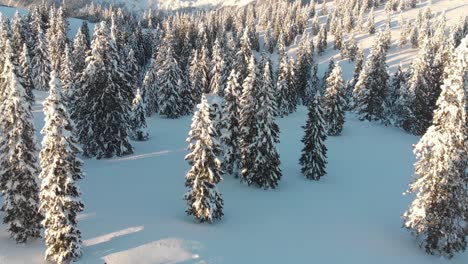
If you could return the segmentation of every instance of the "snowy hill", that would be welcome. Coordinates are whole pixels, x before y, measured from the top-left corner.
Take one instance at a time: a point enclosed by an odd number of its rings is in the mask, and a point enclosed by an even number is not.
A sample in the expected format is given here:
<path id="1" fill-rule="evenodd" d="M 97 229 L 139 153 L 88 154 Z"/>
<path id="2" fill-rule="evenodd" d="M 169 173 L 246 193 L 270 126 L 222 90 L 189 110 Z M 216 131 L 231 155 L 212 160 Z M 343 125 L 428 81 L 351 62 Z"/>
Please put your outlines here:
<path id="1" fill-rule="evenodd" d="M 240 184 L 237 179 L 226 177 L 219 187 L 225 199 L 226 214 L 224 220 L 211 225 L 198 223 L 184 214 L 184 177 L 189 167 L 183 157 L 187 154 L 185 139 L 190 128 L 191 116 L 172 121 L 155 116 L 148 119 L 148 126 L 151 136 L 149 142 L 132 142 L 136 152 L 129 156 L 104 160 L 85 159 L 84 170 L 88 176 L 80 182 L 86 211 L 79 215 L 79 226 L 83 235 L 84 255 L 78 263 L 95 264 L 123 264 L 127 263 L 150 264 L 175 263 L 213 264 L 248 263 L 324 263 L 439 264 L 468 264 L 468 253 L 461 253 L 450 261 L 425 254 L 401 225 L 400 216 L 414 197 L 402 195 L 412 177 L 414 158 L 411 147 L 420 138 L 408 134 L 397 128 L 359 121 L 354 114 L 347 114 L 343 136 L 329 138 L 326 143 L 329 150 L 327 174 L 320 182 L 308 182 L 301 174 L 298 163 L 307 111 L 301 106 L 295 114 L 277 120 L 281 131 L 281 142 L 278 146 L 284 176 L 277 190 L 263 191 Z M 0 264 L 43 264 L 45 245 L 41 239 L 24 245 L 18 245 L 9 239 L 5 224 L 0 224 Z M 144 10 L 150 8 L 173 9 L 189 7 L 208 7 L 220 5 L 245 5 L 254 0 L 114 0 L 123 1 L 132 10 Z M 446 10 L 449 25 L 453 25 L 460 15 L 468 12 L 467 0 L 433 0 L 432 10 L 439 14 Z M 400 48 L 393 44 L 389 51 L 387 62 L 392 72 L 400 64 L 407 67 L 419 51 L 408 46 Z M 355 64 L 340 58 L 339 51 L 330 48 L 322 55 L 317 57 L 320 75 L 326 70 L 330 58 L 334 58 L 343 68 L 343 79 L 351 79 Z M 36 91 L 36 102 L 33 109 L 38 142 L 43 138 L 39 131 L 44 125 L 43 100 L 48 94 Z M 365 33 L 355 35 L 367 55 L 375 40 L 375 36 Z M 405 10 L 402 14 L 406 20 L 416 18 L 419 10 L 427 6 L 423 2 L 418 8 Z M 385 13 L 381 7 L 375 13 L 375 20 L 378 27 L 384 28 Z M 395 40 L 399 37 L 398 14 L 394 14 L 391 34 Z M 69 37 L 75 35 L 81 20 L 71 19 Z M 9 18 L 14 14 L 15 9 L 1 7 L 0 12 Z M 298 47 L 295 43 L 286 50 L 294 58 Z M 15 1 L 5 0 L 11 4 L 27 4 L 36 0 Z M 334 39 L 331 34 L 328 41 L 330 46 Z M 71 3 L 80 2 L 75 0 L 65 0 Z M 326 22 L 323 15 L 320 22 Z"/>

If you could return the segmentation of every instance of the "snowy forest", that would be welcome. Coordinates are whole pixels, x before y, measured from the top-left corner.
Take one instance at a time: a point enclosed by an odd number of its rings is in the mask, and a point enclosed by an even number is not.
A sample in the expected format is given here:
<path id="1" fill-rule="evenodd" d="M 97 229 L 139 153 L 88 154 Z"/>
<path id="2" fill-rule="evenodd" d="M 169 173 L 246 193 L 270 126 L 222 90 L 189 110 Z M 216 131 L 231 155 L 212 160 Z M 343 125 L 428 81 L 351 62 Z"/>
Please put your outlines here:
<path id="1" fill-rule="evenodd" d="M 93 3 L 74 6 L 62 1 L 56 3 L 29 1 L 27 7 L 0 7 L 0 219 L 0 263 L 200 263 L 467 263 L 468 215 L 468 5 L 462 0 L 333 0 L 278 1 L 245 1 L 241 4 L 202 9 L 160 10 L 149 9 L 137 12 L 122 4 Z"/>

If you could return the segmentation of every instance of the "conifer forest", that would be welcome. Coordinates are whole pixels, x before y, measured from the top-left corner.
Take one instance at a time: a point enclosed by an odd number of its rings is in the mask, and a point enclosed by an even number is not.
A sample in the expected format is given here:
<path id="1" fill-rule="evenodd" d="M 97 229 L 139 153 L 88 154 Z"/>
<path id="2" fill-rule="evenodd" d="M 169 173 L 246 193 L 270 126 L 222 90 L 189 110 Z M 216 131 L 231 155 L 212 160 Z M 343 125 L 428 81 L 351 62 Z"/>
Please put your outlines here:
<path id="1" fill-rule="evenodd" d="M 166 264 L 170 263 L 223 264 L 329 263 L 334 264 L 468 264 L 468 41 L 468 0 L 59 0 L 0 0 L 0 264 Z"/>

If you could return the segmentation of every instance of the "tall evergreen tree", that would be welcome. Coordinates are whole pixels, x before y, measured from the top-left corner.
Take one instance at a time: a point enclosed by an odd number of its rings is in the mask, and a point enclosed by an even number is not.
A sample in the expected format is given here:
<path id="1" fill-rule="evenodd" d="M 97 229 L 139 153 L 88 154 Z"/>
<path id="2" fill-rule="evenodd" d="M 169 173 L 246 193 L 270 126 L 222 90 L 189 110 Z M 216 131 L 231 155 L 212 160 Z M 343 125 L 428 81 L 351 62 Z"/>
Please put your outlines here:
<path id="1" fill-rule="evenodd" d="M 80 87 L 75 102 L 79 102 L 75 107 L 75 112 L 79 139 L 83 146 L 83 154 L 88 157 L 106 158 L 130 154 L 134 151 L 128 139 L 128 135 L 130 107 L 127 103 L 126 95 L 122 86 L 122 77 L 124 74 L 116 60 L 118 56 L 115 44 L 110 37 L 109 30 L 105 22 L 101 22 L 95 29 L 90 53 L 86 60 L 88 64 L 81 77 Z"/>
<path id="2" fill-rule="evenodd" d="M 299 48 L 298 54 L 297 65 L 297 81 L 298 95 L 301 100 L 303 104 L 306 104 L 307 99 L 306 97 L 306 93 L 308 82 L 310 78 L 311 70 L 313 63 L 313 46 L 308 34 L 305 34 L 302 38 Z"/>
<path id="3" fill-rule="evenodd" d="M 157 73 L 157 69 L 158 71 L 156 60 L 151 59 L 149 67 L 145 75 L 143 82 L 143 86 L 142 97 L 146 104 L 146 116 L 150 116 L 153 114 L 158 112 L 158 100 Z"/>
<path id="4" fill-rule="evenodd" d="M 336 136 L 341 134 L 345 120 L 345 114 L 344 109 L 346 104 L 342 76 L 342 71 L 340 65 L 336 64 L 333 70 L 328 78 L 326 82 L 327 83 L 325 91 L 324 100 L 324 105 L 325 117 L 327 128 L 328 135 L 332 136 Z"/>
<path id="5" fill-rule="evenodd" d="M 218 39 L 216 39 L 215 44 L 213 48 L 213 58 L 211 63 L 212 67 L 210 74 L 211 78 L 209 79 L 211 80 L 210 85 L 210 89 L 209 89 L 212 94 L 216 94 L 222 96 L 224 91 L 224 86 L 227 78 L 225 70 L 225 65 L 222 53 L 222 48 L 220 43 Z"/>
<path id="6" fill-rule="evenodd" d="M 466 225 L 468 214 L 468 182 L 467 178 L 468 158 L 468 124 L 467 106 L 468 98 L 467 92 L 468 82 L 468 37 L 465 37 L 458 49 L 452 62 L 447 71 L 447 76 L 442 87 L 442 91 L 437 103 L 432 124 L 427 130 L 414 149 L 417 160 L 415 167 L 415 173 L 416 177 L 409 187 L 408 193 L 416 193 L 415 199 L 403 216 L 405 226 L 418 240 L 421 248 L 430 254 L 442 255 L 451 258 L 454 254 L 465 250 L 467 246 L 466 233 Z"/>
<path id="7" fill-rule="evenodd" d="M 3 205 L 0 210 L 4 212 L 3 223 L 8 225 L 7 229 L 13 239 L 18 243 L 26 243 L 29 238 L 36 238 L 40 236 L 40 228 L 41 216 L 38 212 L 39 202 L 39 187 L 37 181 L 38 170 L 35 132 L 30 101 L 20 80 L 20 68 L 10 40 L 6 40 L 5 59 L 2 75 L 3 79 L 1 83 L 4 89 L 5 99 L 1 105 L 0 130 L 2 134 L 2 140 L 0 144 L 0 165 L 2 169 L 0 173 L 0 189 L 3 195 Z"/>
<path id="8" fill-rule="evenodd" d="M 85 61 L 89 47 L 87 43 L 85 42 L 87 41 L 85 35 L 81 32 L 83 31 L 79 30 L 75 37 L 73 45 L 73 59 L 75 66 L 75 71 L 77 75 L 79 77 L 86 67 L 86 61 Z"/>
<path id="9" fill-rule="evenodd" d="M 306 126 L 304 126 L 305 134 L 302 140 L 304 147 L 299 162 L 301 166 L 301 171 L 307 179 L 318 180 L 326 174 L 325 168 L 327 163 L 327 147 L 325 146 L 326 134 L 326 125 L 322 108 L 322 102 L 320 94 L 317 93 L 309 106 L 308 118 L 307 121 Z"/>
<path id="10" fill-rule="evenodd" d="M 144 141 L 149 138 L 149 134 L 147 130 L 146 115 L 146 107 L 144 99 L 143 99 L 139 89 L 138 89 L 132 105 L 131 124 L 131 130 L 130 137 L 134 140 L 140 141 Z"/>
<path id="11" fill-rule="evenodd" d="M 248 184 L 257 186 L 264 189 L 277 188 L 281 175 L 279 155 L 276 150 L 275 144 L 279 142 L 279 128 L 275 122 L 274 117 L 276 110 L 276 105 L 274 98 L 273 87 L 270 72 L 269 63 L 266 64 L 260 80 L 256 80 L 258 77 L 253 56 L 252 55 L 249 65 L 249 74 L 244 83 L 244 90 L 241 99 L 241 103 L 242 107 L 241 111 L 242 155 L 243 164 L 242 171 L 242 180 Z"/>
<path id="12" fill-rule="evenodd" d="M 33 81 L 31 75 L 31 68 L 30 59 L 27 46 L 26 44 L 23 44 L 22 50 L 19 59 L 19 64 L 21 71 L 22 80 L 22 84 L 31 103 L 32 104 L 34 103 L 35 99 L 34 95 L 32 89 L 33 91 L 34 86 L 33 85 Z"/>
<path id="13" fill-rule="evenodd" d="M 41 172 L 39 176 L 42 180 L 40 195 L 41 204 L 39 209 L 45 217 L 42 223 L 45 229 L 45 242 L 47 247 L 44 259 L 58 263 L 68 263 L 78 260 L 82 254 L 81 245 L 81 233 L 77 227 L 77 213 L 83 211 L 84 205 L 79 198 L 81 194 L 76 182 L 85 176 L 81 168 L 83 163 L 77 156 L 81 151 L 73 134 L 74 125 L 69 116 L 67 106 L 63 103 L 67 100 L 62 96 L 61 83 L 55 72 L 51 72 L 49 95 L 44 103 L 45 125 L 41 132 L 44 136 L 40 158 Z"/>
<path id="14" fill-rule="evenodd" d="M 159 113 L 167 117 L 173 119 L 177 118 L 184 114 L 182 112 L 183 103 L 181 93 L 183 83 L 181 77 L 182 73 L 176 60 L 174 57 L 173 51 L 170 47 L 164 51 L 165 60 L 159 69 L 157 73 L 158 87 L 158 103 Z"/>
<path id="15" fill-rule="evenodd" d="M 444 66 L 442 61 L 441 53 L 432 40 L 426 39 L 418 56 L 413 62 L 411 66 L 411 76 L 408 81 L 408 92 L 405 99 L 406 104 L 404 111 L 405 111 L 402 125 L 405 130 L 416 135 L 422 135 L 431 124 L 434 110 L 435 110 L 437 98 L 439 97 L 443 70 Z"/>
<path id="16" fill-rule="evenodd" d="M 363 69 L 360 74 L 355 86 L 353 101 L 355 109 L 358 113 L 360 120 L 377 121 L 375 120 L 384 121 L 386 120 L 385 111 L 385 100 L 388 95 L 388 81 L 389 77 L 387 72 L 386 53 L 383 47 L 381 39 L 379 38 L 378 42 L 374 45 Z"/>
<path id="17" fill-rule="evenodd" d="M 224 121 L 220 122 L 225 125 L 222 128 L 221 143 L 224 149 L 224 157 L 222 161 L 222 169 L 225 174 L 234 176 L 235 178 L 239 177 L 241 166 L 240 139 L 241 141 L 240 134 L 239 120 L 240 112 L 240 86 L 238 82 L 238 73 L 233 69 L 227 81 L 226 88 L 224 95 L 224 104 L 222 117 Z"/>
<path id="18" fill-rule="evenodd" d="M 33 52 L 33 58 L 31 62 L 32 68 L 32 75 L 34 87 L 38 90 L 46 91 L 48 88 L 50 77 L 51 65 L 49 59 L 49 54 L 47 48 L 47 43 L 45 37 L 45 35 L 40 27 L 36 37 L 36 44 L 35 48 Z"/>
<path id="19" fill-rule="evenodd" d="M 223 215 L 223 199 L 216 186 L 222 180 L 220 167 L 221 163 L 216 154 L 219 149 L 219 142 L 216 141 L 217 136 L 210 114 L 210 107 L 207 98 L 203 94 L 201 102 L 198 106 L 198 110 L 193 116 L 191 129 L 187 142 L 190 144 L 188 148 L 190 152 L 185 158 L 189 163 L 191 168 L 187 174 L 185 186 L 191 189 L 185 194 L 184 198 L 187 202 L 188 208 L 186 211 L 188 215 L 193 215 L 201 222 L 211 222 L 215 219 L 220 219 Z"/>

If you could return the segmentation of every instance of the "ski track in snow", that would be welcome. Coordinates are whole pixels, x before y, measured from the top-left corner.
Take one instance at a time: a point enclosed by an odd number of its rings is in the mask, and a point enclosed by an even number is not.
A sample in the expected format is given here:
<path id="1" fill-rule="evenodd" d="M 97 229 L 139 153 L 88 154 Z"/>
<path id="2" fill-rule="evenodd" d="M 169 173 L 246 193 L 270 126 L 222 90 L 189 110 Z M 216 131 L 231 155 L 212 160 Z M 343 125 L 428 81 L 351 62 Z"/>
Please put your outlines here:
<path id="1" fill-rule="evenodd" d="M 240 184 L 238 179 L 226 177 L 219 187 L 225 202 L 225 218 L 211 225 L 198 223 L 184 213 L 186 206 L 182 198 L 185 192 L 184 179 L 188 166 L 184 159 L 186 152 L 184 147 L 192 117 L 170 120 L 153 117 L 148 120 L 151 139 L 147 142 L 133 142 L 136 150 L 134 155 L 106 160 L 85 160 L 86 178 L 79 182 L 85 203 L 85 212 L 79 215 L 79 225 L 84 241 L 84 255 L 78 263 L 101 264 L 105 261 L 109 264 L 131 263 L 142 264 L 183 263 L 211 264 L 220 263 L 274 263 L 425 264 L 468 264 L 468 253 L 457 254 L 451 261 L 426 255 L 402 226 L 400 216 L 407 208 L 413 196 L 402 196 L 412 178 L 414 158 L 411 146 L 419 139 L 396 128 L 360 121 L 352 114 L 348 113 L 343 136 L 327 138 L 328 156 L 327 175 L 318 182 L 304 180 L 298 163 L 307 109 L 300 107 L 297 112 L 278 121 L 281 131 L 281 142 L 278 146 L 282 164 L 283 177 L 277 190 L 265 191 Z M 0 225 L 0 264 L 42 264 L 45 247 L 42 240 L 33 241 L 26 245 L 18 245 L 9 239 L 5 225 Z M 460 15 L 468 13 L 468 3 L 464 0 L 433 0 L 433 12 L 447 11 L 448 25 L 454 24 Z M 327 52 L 318 58 L 320 75 L 326 70 L 330 57 L 337 59 L 342 67 L 344 80 L 352 77 L 354 65 L 340 59 L 337 51 L 331 49 L 333 38 L 330 34 Z M 419 51 L 406 47 L 402 49 L 392 46 L 387 59 L 391 72 L 401 63 L 406 67 Z M 42 139 L 39 131 L 43 124 L 42 102 L 47 93 L 37 91 L 34 111 L 38 142 Z M 376 36 L 355 35 L 367 54 Z M 74 36 L 82 21 L 71 19 L 69 37 Z M 385 12 L 381 8 L 374 13 L 377 25 L 382 26 Z M 405 18 L 415 18 L 419 9 L 410 9 L 403 12 Z M 0 11 L 9 18 L 14 14 L 14 9 L 0 7 Z M 400 34 L 397 26 L 391 30 L 393 42 Z M 289 54 L 294 56 L 297 46 L 289 47 Z M 392 25 L 398 25 L 398 14 L 394 14 Z"/>

